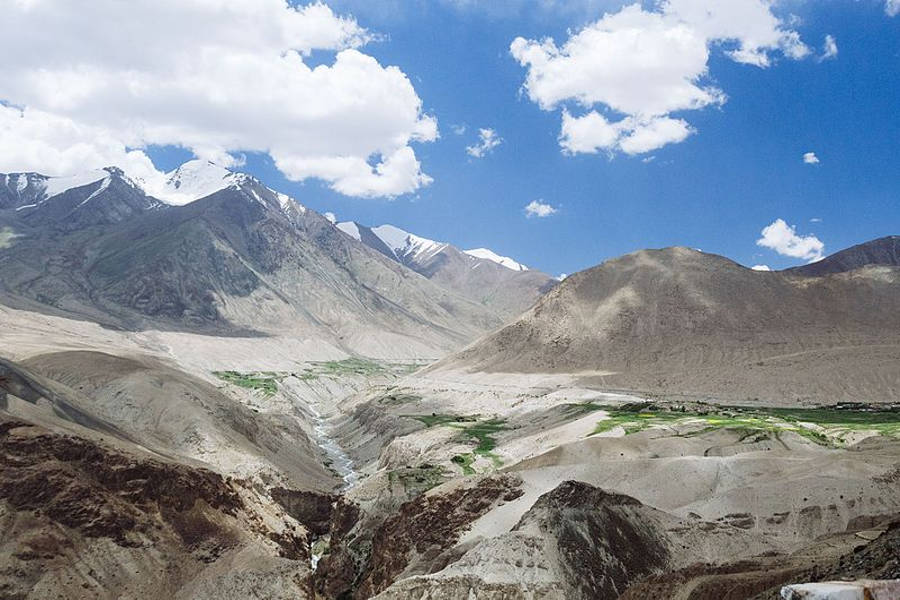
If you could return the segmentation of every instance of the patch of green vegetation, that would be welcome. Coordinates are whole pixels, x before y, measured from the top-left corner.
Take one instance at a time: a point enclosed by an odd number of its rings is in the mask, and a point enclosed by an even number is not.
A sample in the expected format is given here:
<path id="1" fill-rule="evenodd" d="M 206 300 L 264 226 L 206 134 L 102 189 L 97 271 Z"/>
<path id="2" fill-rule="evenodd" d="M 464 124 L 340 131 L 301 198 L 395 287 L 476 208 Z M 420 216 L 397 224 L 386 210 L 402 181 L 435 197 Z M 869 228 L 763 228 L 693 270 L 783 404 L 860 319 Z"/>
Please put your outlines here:
<path id="1" fill-rule="evenodd" d="M 455 455 L 451 458 L 451 462 L 460 466 L 463 474 L 466 475 L 474 475 L 476 470 L 471 466 L 475 460 L 475 455 L 471 453 L 460 455 Z"/>
<path id="2" fill-rule="evenodd" d="M 214 371 L 213 374 L 222 380 L 233 385 L 256 391 L 260 391 L 267 396 L 272 396 L 277 392 L 278 384 L 287 374 L 272 372 L 255 372 L 243 373 L 236 371 Z"/>
<path id="3" fill-rule="evenodd" d="M 382 361 L 358 357 L 352 357 L 341 360 L 325 361 L 309 361 L 301 373 L 293 373 L 296 377 L 302 380 L 314 380 L 324 376 L 334 378 L 350 376 L 358 376 L 373 377 L 383 375 L 388 375 L 399 377 L 407 375 L 426 365 L 431 361 L 409 362 L 400 362 Z"/>
<path id="4" fill-rule="evenodd" d="M 830 408 L 779 408 L 767 409 L 768 412 L 787 421 L 814 423 L 823 427 L 847 430 L 873 430 L 887 436 L 900 436 L 900 411 L 892 410 L 872 410 L 840 409 Z"/>
<path id="5" fill-rule="evenodd" d="M 745 435 L 740 440 L 760 441 L 782 432 L 792 432 L 820 445 L 830 445 L 843 442 L 844 436 L 851 431 L 874 431 L 882 435 L 900 436 L 900 411 L 854 410 L 830 408 L 797 409 L 787 408 L 759 408 L 729 407 L 701 412 L 681 410 L 657 410 L 654 406 L 653 410 L 645 408 L 638 411 L 615 408 L 605 408 L 609 417 L 598 422 L 595 429 L 590 435 L 606 432 L 621 426 L 627 435 L 653 427 L 662 427 L 693 422 L 704 427 L 683 435 L 698 435 L 716 429 L 725 429 L 743 431 Z"/>
<path id="6" fill-rule="evenodd" d="M 429 415 L 400 415 L 408 418 L 412 418 L 421 422 L 428 428 L 439 425 L 460 429 L 462 435 L 472 439 L 477 442 L 476 446 L 472 453 L 491 459 L 495 467 L 499 468 L 503 464 L 501 459 L 493 451 L 497 445 L 494 435 L 507 429 L 505 419 L 494 419 L 480 420 L 478 416 L 463 416 L 433 413 Z M 464 466 L 464 474 L 466 470 Z"/>
<path id="7" fill-rule="evenodd" d="M 496 441 L 492 435 L 507 429 L 505 425 L 505 420 L 499 419 L 492 419 L 485 421 L 480 421 L 475 424 L 463 429 L 465 434 L 476 439 L 479 442 L 474 451 L 477 454 L 488 456 L 496 446 Z"/>
<path id="8" fill-rule="evenodd" d="M 356 357 L 337 361 L 328 361 L 314 364 L 318 365 L 324 374 L 331 375 L 364 375 L 369 376 L 381 374 L 388 371 L 387 366 L 375 361 Z"/>
<path id="9" fill-rule="evenodd" d="M 309 381 L 318 379 L 319 375 L 310 369 L 306 368 L 300 373 L 294 373 L 293 376 L 303 381 Z"/>

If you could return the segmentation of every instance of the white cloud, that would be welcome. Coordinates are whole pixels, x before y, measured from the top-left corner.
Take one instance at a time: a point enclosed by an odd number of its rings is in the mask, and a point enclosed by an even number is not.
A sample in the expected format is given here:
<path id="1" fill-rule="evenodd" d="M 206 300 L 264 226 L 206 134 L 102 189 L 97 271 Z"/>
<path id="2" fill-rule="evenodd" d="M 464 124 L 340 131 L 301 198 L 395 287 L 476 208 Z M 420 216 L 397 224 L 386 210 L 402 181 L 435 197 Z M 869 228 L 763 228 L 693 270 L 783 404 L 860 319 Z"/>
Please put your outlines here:
<path id="1" fill-rule="evenodd" d="M 619 151 L 638 155 L 687 138 L 694 131 L 684 119 L 671 117 L 671 113 L 720 105 L 727 101 L 724 92 L 711 83 L 708 68 L 710 50 L 722 48 L 732 60 L 761 67 L 770 66 L 774 51 L 798 60 L 811 53 L 798 34 L 773 15 L 768 0 L 732 0 L 723 3 L 706 0 L 663 0 L 653 9 L 645 11 L 639 3 L 624 7 L 575 32 L 559 47 L 552 39 L 530 40 L 518 36 L 509 47 L 514 58 L 528 70 L 522 90 L 544 110 L 562 109 L 563 124 L 559 142 L 566 153 Z M 579 116 L 571 115 L 575 105 L 585 111 Z"/>
<path id="2" fill-rule="evenodd" d="M 466 152 L 471 156 L 477 158 L 481 158 L 490 153 L 498 146 L 502 143 L 502 140 L 497 134 L 495 130 L 488 128 L 481 128 L 479 131 L 479 140 L 476 144 L 466 147 Z"/>
<path id="3" fill-rule="evenodd" d="M 806 152 L 803 156 L 803 162 L 810 165 L 819 164 L 820 162 L 817 156 L 814 152 Z"/>
<path id="4" fill-rule="evenodd" d="M 757 271 L 771 271 L 772 269 L 767 265 L 762 264 L 758 264 L 751 267 L 752 270 Z"/>
<path id="5" fill-rule="evenodd" d="M 595 153 L 602 150 L 611 153 L 617 149 L 629 155 L 642 154 L 661 147 L 669 143 L 681 142 L 694 131 L 684 120 L 665 117 L 656 117 L 642 121 L 629 117 L 614 123 L 607 121 L 605 117 L 593 110 L 580 117 L 574 117 L 564 109 L 559 141 L 563 152 L 568 154 L 587 153 Z"/>
<path id="6" fill-rule="evenodd" d="M 885 5 L 885 11 L 888 16 L 895 16 L 900 14 L 900 0 L 886 0 Z"/>
<path id="7" fill-rule="evenodd" d="M 834 36 L 830 35 L 826 35 L 823 47 L 823 52 L 820 58 L 824 60 L 836 57 L 838 54 L 838 48 Z"/>
<path id="8" fill-rule="evenodd" d="M 460 136 L 464 134 L 467 130 L 467 126 L 464 124 L 452 124 L 450 127 L 452 132 L 456 135 Z"/>
<path id="9" fill-rule="evenodd" d="M 548 217 L 558 212 L 558 209 L 549 204 L 539 200 L 534 200 L 529 203 L 524 209 L 527 217 L 534 217 L 543 218 Z"/>
<path id="10" fill-rule="evenodd" d="M 771 249 L 782 255 L 812 261 L 821 260 L 824 256 L 824 244 L 814 235 L 801 236 L 796 233 L 795 227 L 789 225 L 783 220 L 779 218 L 762 230 L 762 237 L 755 242 L 759 246 Z"/>
<path id="11" fill-rule="evenodd" d="M 4 100 L 0 143 L 0 171 L 35 170 L 63 174 L 130 160 L 146 164 L 141 148 L 154 144 L 183 146 L 201 157 L 233 167 L 236 153 L 266 152 L 290 179 L 320 178 L 345 195 L 390 196 L 411 192 L 432 181 L 422 170 L 410 143 L 436 140 L 437 121 L 424 113 L 421 101 L 407 76 L 397 67 L 383 65 L 358 49 L 374 38 L 353 19 L 337 16 L 322 3 L 294 8 L 282 0 L 135 0 L 128 2 L 101 0 L 84 3 L 33 0 L 7 5 L 0 23 L 0 55 L 17 57 L 0 62 L 0 100 Z M 312 51 L 334 52 L 334 58 L 312 68 L 305 61 Z"/>
<path id="12" fill-rule="evenodd" d="M 326 212 L 322 214 L 326 219 L 327 220 L 333 224 L 337 223 L 337 218 L 334 212 Z"/>
<path id="13" fill-rule="evenodd" d="M 816 217 L 814 217 L 810 219 L 811 224 L 812 223 L 818 223 L 822 222 L 822 218 Z"/>
<path id="14" fill-rule="evenodd" d="M 560 282 L 565 280 L 568 276 L 566 273 L 561 273 L 555 278 Z"/>

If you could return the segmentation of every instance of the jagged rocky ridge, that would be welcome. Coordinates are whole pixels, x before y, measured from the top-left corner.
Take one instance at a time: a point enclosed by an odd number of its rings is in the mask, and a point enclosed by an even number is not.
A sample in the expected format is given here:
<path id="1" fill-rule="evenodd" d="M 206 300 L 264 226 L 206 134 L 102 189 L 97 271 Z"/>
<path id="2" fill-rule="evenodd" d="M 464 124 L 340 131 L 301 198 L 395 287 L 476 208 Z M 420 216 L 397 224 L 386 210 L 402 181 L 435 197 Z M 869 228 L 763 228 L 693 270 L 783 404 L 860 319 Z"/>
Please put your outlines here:
<path id="1" fill-rule="evenodd" d="M 346 222 L 336 224 L 343 232 L 434 282 L 498 313 L 506 320 L 515 317 L 528 308 L 542 295 L 558 283 L 547 274 L 531 269 L 484 249 L 464 251 L 450 244 L 438 242 L 417 236 L 390 225 L 370 227 L 354 222 Z"/>

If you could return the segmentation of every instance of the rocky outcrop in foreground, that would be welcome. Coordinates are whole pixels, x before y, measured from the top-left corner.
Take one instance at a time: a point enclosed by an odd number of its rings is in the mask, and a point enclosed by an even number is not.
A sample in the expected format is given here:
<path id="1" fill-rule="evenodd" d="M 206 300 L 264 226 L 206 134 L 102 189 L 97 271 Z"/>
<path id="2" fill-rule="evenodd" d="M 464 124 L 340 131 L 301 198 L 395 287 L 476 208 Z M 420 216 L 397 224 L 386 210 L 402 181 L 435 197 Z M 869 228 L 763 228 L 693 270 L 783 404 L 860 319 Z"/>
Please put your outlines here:
<path id="1" fill-rule="evenodd" d="M 136 598 L 159 597 L 184 598 L 245 598 L 250 589 L 269 598 L 307 598 L 310 528 L 288 515 L 242 483 L 201 468 L 175 463 L 116 442 L 56 432 L 23 420 L 0 416 L 0 596 L 4 598 Z M 332 501 L 326 497 L 312 501 L 313 505 Z"/>

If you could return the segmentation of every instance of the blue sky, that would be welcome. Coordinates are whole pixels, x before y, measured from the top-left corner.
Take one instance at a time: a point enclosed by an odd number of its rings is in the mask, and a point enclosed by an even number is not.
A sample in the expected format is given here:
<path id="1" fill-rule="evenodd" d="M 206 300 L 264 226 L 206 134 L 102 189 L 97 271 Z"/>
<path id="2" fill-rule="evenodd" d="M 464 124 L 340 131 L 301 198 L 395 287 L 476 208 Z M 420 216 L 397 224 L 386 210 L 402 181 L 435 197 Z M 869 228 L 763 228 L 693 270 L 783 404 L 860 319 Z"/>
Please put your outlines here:
<path id="1" fill-rule="evenodd" d="M 684 245 L 724 255 L 746 265 L 766 264 L 776 269 L 805 262 L 755 245 L 762 229 L 778 217 L 797 227 L 798 234 L 816 234 L 829 253 L 869 239 L 900 232 L 900 19 L 887 17 L 879 3 L 833 2 L 802 3 L 790 8 L 803 20 L 799 32 L 817 47 L 828 33 L 836 37 L 839 55 L 828 61 L 779 59 L 767 70 L 736 63 L 714 52 L 709 71 L 729 98 L 723 106 L 693 112 L 691 119 L 698 132 L 684 142 L 654 151 L 648 164 L 640 156 L 562 155 L 558 144 L 559 118 L 520 96 L 525 70 L 509 55 L 509 43 L 516 37 L 564 36 L 566 29 L 583 26 L 586 15 L 566 15 L 553 20 L 491 16 L 484 12 L 432 5 L 406 6 L 402 15 L 379 18 L 357 13 L 361 23 L 390 37 L 367 50 L 383 63 L 399 65 L 412 79 L 428 110 L 438 118 L 442 139 L 420 147 L 423 167 L 436 181 L 413 195 L 390 200 L 345 198 L 316 183 L 291 184 L 263 161 L 249 160 L 246 167 L 319 211 L 335 211 L 339 219 L 374 224 L 388 222 L 417 233 L 468 248 L 484 246 L 551 273 L 571 273 L 638 248 Z M 478 127 L 494 127 L 504 142 L 484 159 L 470 159 L 464 148 L 475 142 Z M 560 208 L 549 218 L 527 218 L 522 207 L 537 198 Z M 815 152 L 821 163 L 807 166 L 801 158 L 808 151 Z M 467 126 L 465 135 L 454 135 L 451 124 Z"/>
<path id="2" fill-rule="evenodd" d="M 711 43 L 704 83 L 723 91 L 727 99 L 696 110 L 667 109 L 666 118 L 685 121 L 693 131 L 685 140 L 633 155 L 616 148 L 592 153 L 564 154 L 559 141 L 563 108 L 578 116 L 595 109 L 611 122 L 624 116 L 602 102 L 582 106 L 569 99 L 545 111 L 523 87 L 529 70 L 509 52 L 513 39 L 539 40 L 549 35 L 559 47 L 574 33 L 623 7 L 624 3 L 599 0 L 513 0 L 503 3 L 469 0 L 335 0 L 327 4 L 337 15 L 352 16 L 369 37 L 363 46 L 345 40 L 360 33 L 343 31 L 341 41 L 312 44 L 304 63 L 331 67 L 340 48 L 356 47 L 383 66 L 396 65 L 408 78 L 423 107 L 414 128 L 427 116 L 436 119 L 439 137 L 431 141 L 406 140 L 432 182 L 391 198 L 371 192 L 359 197 L 339 193 L 325 166 L 302 164 L 288 174 L 316 173 L 302 181 L 290 181 L 276 165 L 267 139 L 234 142 L 226 150 L 247 160 L 241 168 L 318 211 L 372 225 L 390 223 L 421 235 L 467 248 L 484 246 L 551 274 L 571 273 L 638 248 L 684 245 L 724 255 L 746 265 L 765 264 L 777 269 L 807 261 L 756 245 L 763 228 L 781 218 L 801 236 L 814 235 L 828 253 L 879 236 L 900 233 L 900 16 L 889 17 L 884 0 L 777 1 L 772 10 L 783 28 L 796 32 L 809 51 L 803 59 L 788 58 L 784 47 L 767 52 L 772 62 L 765 69 L 726 56 L 736 42 Z M 161 170 L 168 170 L 199 151 L 201 143 L 187 132 L 174 137 L 153 133 L 162 143 L 138 144 Z M 465 148 L 476 143 L 479 128 L 493 128 L 503 142 L 480 159 L 468 155 Z M 35 91 L 0 89 L 0 98 L 12 104 L 38 106 L 41 99 Z M 523 208 L 534 200 L 554 206 L 558 210 L 547 218 L 527 217 Z M 823 60 L 825 37 L 836 40 L 837 55 Z M 802 156 L 814 151 L 819 163 L 806 165 Z M 92 119 L 93 114 L 69 112 L 65 118 Z M 289 155 L 291 138 L 275 141 Z M 646 12 L 658 10 L 656 3 L 644 2 Z"/>

